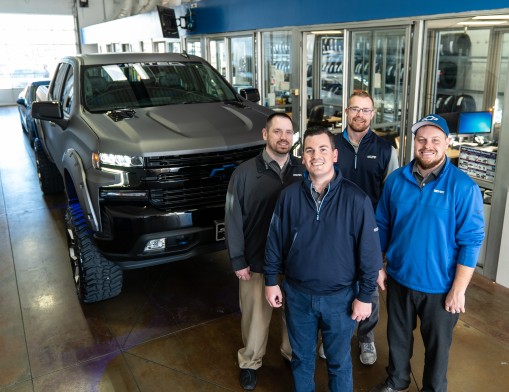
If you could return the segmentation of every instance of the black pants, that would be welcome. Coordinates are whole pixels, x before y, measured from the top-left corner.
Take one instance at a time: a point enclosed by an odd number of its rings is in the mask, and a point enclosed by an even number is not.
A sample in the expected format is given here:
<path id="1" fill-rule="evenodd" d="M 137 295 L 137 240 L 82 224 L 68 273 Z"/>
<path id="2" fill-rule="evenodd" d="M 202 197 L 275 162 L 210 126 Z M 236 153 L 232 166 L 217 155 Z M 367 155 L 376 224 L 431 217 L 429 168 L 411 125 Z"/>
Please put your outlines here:
<path id="1" fill-rule="evenodd" d="M 459 318 L 459 314 L 453 314 L 445 311 L 444 304 L 447 293 L 443 294 L 430 294 L 413 290 L 399 284 L 392 278 L 388 277 L 387 296 L 388 324 L 387 333 L 389 348 L 389 361 L 387 385 L 396 390 L 407 389 L 410 383 L 410 362 L 413 352 L 413 331 L 416 327 L 418 315 L 420 322 L 420 330 L 425 348 L 425 355 L 422 392 L 447 392 L 447 373 L 449 354 L 452 338 L 453 330 Z"/>
<path id="2" fill-rule="evenodd" d="M 372 302 L 372 311 L 370 317 L 358 323 L 357 332 L 357 338 L 359 343 L 374 343 L 374 330 L 379 320 L 379 301 L 380 303 L 378 287 L 373 294 L 371 304 Z"/>

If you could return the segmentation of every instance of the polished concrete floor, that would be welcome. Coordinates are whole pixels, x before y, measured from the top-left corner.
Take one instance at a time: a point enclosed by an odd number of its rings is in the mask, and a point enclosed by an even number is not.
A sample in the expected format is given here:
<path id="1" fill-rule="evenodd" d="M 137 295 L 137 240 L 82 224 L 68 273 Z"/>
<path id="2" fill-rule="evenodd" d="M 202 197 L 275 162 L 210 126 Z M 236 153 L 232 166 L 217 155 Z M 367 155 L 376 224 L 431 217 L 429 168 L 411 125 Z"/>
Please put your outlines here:
<path id="1" fill-rule="evenodd" d="M 79 303 L 75 294 L 68 258 L 63 219 L 66 201 L 63 195 L 46 197 L 39 190 L 33 152 L 21 130 L 16 107 L 0 107 L 0 391 L 34 392 L 49 391 L 143 391 L 240 391 L 236 353 L 241 344 L 238 284 L 225 251 L 190 260 L 152 268 L 125 272 L 124 290 L 119 297 L 100 303 L 85 305 Z M 462 315 L 456 329 L 449 367 L 449 391 L 509 391 L 509 290 L 476 275 L 468 291 L 467 313 Z M 279 354 L 278 317 L 275 316 L 264 365 L 258 372 L 258 391 L 292 391 L 291 370 Z M 376 333 L 379 360 L 371 368 L 359 364 L 355 337 L 352 343 L 355 391 L 364 391 L 385 378 L 388 351 L 385 337 L 386 313 L 382 304 L 381 320 Z M 414 380 L 409 391 L 417 391 L 421 381 L 423 358 L 422 345 L 418 336 L 412 365 Z M 317 391 L 326 391 L 327 378 L 324 360 L 317 359 Z"/>

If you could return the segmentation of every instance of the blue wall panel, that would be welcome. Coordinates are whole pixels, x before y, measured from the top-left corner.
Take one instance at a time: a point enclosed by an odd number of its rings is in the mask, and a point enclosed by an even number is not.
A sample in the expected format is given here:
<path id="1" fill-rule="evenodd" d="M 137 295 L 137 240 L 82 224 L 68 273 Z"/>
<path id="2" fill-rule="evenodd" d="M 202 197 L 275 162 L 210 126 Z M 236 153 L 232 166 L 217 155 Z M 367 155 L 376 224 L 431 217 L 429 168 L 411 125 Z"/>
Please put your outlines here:
<path id="1" fill-rule="evenodd" d="M 509 7 L 509 0 L 495 0 L 487 1 L 472 0 L 452 1 L 448 0 L 434 1 L 419 1 L 397 0 L 388 1 L 374 0 L 364 0 L 356 3 L 351 1 L 335 0 L 201 0 L 193 10 L 195 16 L 196 26 L 195 34 L 206 34 L 281 27 L 336 23 L 419 16 L 445 14 L 460 12 L 500 9 Z"/>

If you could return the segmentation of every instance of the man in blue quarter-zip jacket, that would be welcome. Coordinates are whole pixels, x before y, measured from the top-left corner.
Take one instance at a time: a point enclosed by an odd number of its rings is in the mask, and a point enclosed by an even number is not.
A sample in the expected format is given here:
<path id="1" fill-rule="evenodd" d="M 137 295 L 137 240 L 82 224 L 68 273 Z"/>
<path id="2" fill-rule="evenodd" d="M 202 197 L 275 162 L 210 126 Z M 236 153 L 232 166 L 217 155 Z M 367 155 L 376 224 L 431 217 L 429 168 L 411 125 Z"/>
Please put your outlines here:
<path id="1" fill-rule="evenodd" d="M 329 390 L 333 392 L 351 392 L 353 388 L 350 342 L 357 322 L 368 318 L 371 313 L 371 300 L 382 263 L 379 239 L 374 213 L 369 197 L 353 183 L 343 178 L 341 172 L 333 164 L 338 160 L 332 133 L 322 128 L 311 128 L 304 133 L 302 162 L 306 169 L 303 182 L 291 184 L 283 190 L 276 204 L 269 231 L 266 248 L 264 272 L 265 276 L 265 295 L 271 307 L 280 307 L 284 301 L 282 291 L 277 282 L 278 275 L 284 273 L 285 279 L 282 287 L 285 297 L 285 309 L 288 332 L 293 351 L 291 364 L 296 392 L 314 392 L 314 373 L 316 357 L 317 331 L 321 329 L 329 376 Z"/>
<path id="2" fill-rule="evenodd" d="M 484 236 L 483 202 L 480 189 L 469 176 L 452 164 L 445 154 L 449 144 L 449 132 L 446 121 L 436 114 L 430 114 L 413 125 L 415 159 L 407 165 L 395 171 L 387 180 L 376 213 L 382 249 L 386 253 L 387 267 L 378 279 L 381 289 L 387 288 L 387 294 L 389 359 L 388 376 L 384 383 L 373 388 L 370 392 L 390 392 L 407 390 L 410 383 L 410 360 L 413 350 L 413 331 L 419 316 L 421 334 L 425 349 L 424 371 L 421 392 L 446 392 L 448 360 L 454 327 L 458 321 L 459 313 L 465 311 L 465 292 L 474 271 Z"/>
<path id="3" fill-rule="evenodd" d="M 371 121 L 375 114 L 373 100 L 366 90 L 354 90 L 349 98 L 348 106 L 345 110 L 347 126 L 343 132 L 335 136 L 335 144 L 338 150 L 338 165 L 344 177 L 353 182 L 366 192 L 370 198 L 375 212 L 380 195 L 382 192 L 384 183 L 389 174 L 399 167 L 396 149 L 386 140 L 376 135 L 370 128 Z M 377 358 L 374 336 L 374 331 L 379 319 L 379 294 L 377 289 L 372 297 L 372 315 L 367 319 L 359 322 L 357 330 L 357 338 L 360 351 L 360 362 L 365 365 L 373 365 Z M 320 357 L 325 358 L 322 344 L 319 349 Z"/>

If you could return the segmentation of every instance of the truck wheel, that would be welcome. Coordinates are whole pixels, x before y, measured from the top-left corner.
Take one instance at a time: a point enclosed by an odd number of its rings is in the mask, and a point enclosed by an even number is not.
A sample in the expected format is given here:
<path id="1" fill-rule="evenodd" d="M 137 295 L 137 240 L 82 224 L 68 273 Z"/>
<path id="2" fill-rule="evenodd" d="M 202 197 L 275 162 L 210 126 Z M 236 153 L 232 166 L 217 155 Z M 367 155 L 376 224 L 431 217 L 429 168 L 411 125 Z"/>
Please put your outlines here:
<path id="1" fill-rule="evenodd" d="M 105 300 L 116 296 L 120 294 L 123 280 L 122 271 L 120 267 L 104 257 L 99 251 L 94 243 L 87 225 L 85 217 L 79 204 L 76 203 L 69 206 L 66 213 L 66 218 L 68 245 L 71 265 L 76 289 L 80 302 L 89 303 Z"/>
<path id="2" fill-rule="evenodd" d="M 44 194 L 50 194 L 62 192 L 64 188 L 62 177 L 54 163 L 49 160 L 39 140 L 36 140 L 34 144 L 37 170 L 40 187 Z"/>

